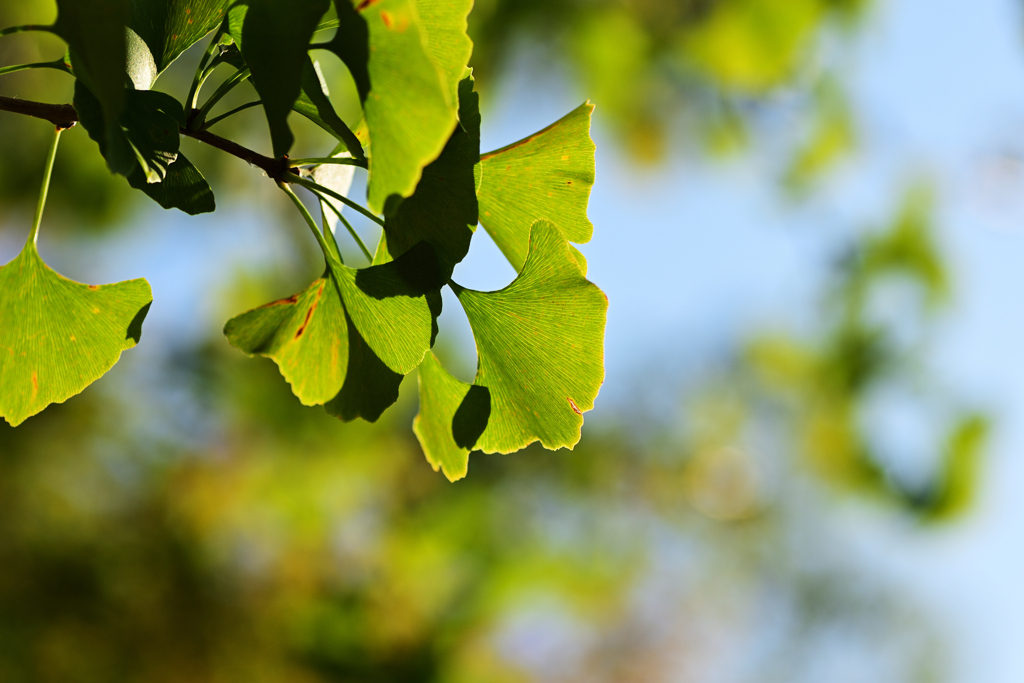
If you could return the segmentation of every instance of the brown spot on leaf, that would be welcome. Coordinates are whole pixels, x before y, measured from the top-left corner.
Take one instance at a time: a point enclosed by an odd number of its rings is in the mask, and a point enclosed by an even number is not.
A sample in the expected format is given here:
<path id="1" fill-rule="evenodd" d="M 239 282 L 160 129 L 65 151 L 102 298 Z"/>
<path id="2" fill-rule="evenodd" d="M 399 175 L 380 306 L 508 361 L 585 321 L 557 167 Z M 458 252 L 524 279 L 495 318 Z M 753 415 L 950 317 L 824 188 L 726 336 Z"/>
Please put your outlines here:
<path id="1" fill-rule="evenodd" d="M 582 416 L 582 412 L 575 403 L 572 398 L 566 397 L 569 404 L 574 412 L 578 415 Z"/>
<path id="2" fill-rule="evenodd" d="M 31 378 L 32 384 L 33 384 L 33 388 L 31 400 L 34 401 L 38 393 L 38 383 L 37 372 L 33 371 Z"/>
<path id="3" fill-rule="evenodd" d="M 380 14 L 381 19 L 384 24 L 386 28 L 391 29 L 393 24 L 391 14 L 383 10 Z"/>
<path id="4" fill-rule="evenodd" d="M 99 286 L 97 285 L 88 285 L 88 289 L 92 291 L 95 291 L 99 289 Z"/>

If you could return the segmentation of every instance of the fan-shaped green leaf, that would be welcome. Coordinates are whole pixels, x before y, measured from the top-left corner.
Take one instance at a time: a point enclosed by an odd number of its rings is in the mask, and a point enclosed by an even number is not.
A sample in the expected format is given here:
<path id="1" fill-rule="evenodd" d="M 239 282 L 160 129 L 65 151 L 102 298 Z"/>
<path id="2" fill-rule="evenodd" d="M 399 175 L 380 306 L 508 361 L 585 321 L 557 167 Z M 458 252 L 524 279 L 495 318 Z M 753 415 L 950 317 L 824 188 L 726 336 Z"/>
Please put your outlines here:
<path id="1" fill-rule="evenodd" d="M 79 393 L 109 370 L 117 361 L 123 351 L 136 345 L 140 338 L 142 324 L 152 300 L 150 285 L 142 279 L 101 286 L 80 284 L 64 278 L 45 265 L 33 244 L 29 243 L 13 261 L 0 268 L 0 414 L 14 427 L 53 403 L 60 403 Z"/>
<path id="2" fill-rule="evenodd" d="M 214 29 L 221 23 L 231 0 L 131 0 L 131 13 L 128 25 L 148 47 L 155 69 L 154 78 L 176 59 L 179 55 Z"/>
<path id="3" fill-rule="evenodd" d="M 455 86 L 449 86 L 426 49 L 426 29 L 421 21 L 415 0 L 382 0 L 361 5 L 361 12 L 354 12 L 346 0 L 336 0 L 340 25 L 335 36 L 325 47 L 336 53 L 349 68 L 360 91 L 372 146 L 369 162 L 368 200 L 370 208 L 381 213 L 389 196 L 408 197 L 413 193 L 425 166 L 438 157 L 456 126 L 457 106 L 451 95 Z M 449 36 L 465 31 L 465 16 L 460 28 L 435 26 L 431 29 L 439 36 Z M 446 11 L 436 15 L 455 21 Z M 461 69 L 455 80 L 462 76 Z"/>
<path id="4" fill-rule="evenodd" d="M 307 54 L 310 41 L 320 19 L 330 5 L 330 0 L 239 0 L 228 9 L 228 28 L 251 71 L 253 84 L 259 95 L 266 113 L 275 157 L 286 155 L 294 139 L 287 122 L 288 115 L 300 94 L 303 71 L 309 60 Z"/>
<path id="5" fill-rule="evenodd" d="M 397 261 L 356 271 L 341 264 L 332 256 L 328 258 L 328 272 L 302 293 L 249 311 L 228 321 L 224 331 L 230 344 L 251 355 L 263 355 L 274 360 L 302 403 L 308 405 L 325 404 L 328 412 L 348 421 L 360 416 L 373 422 L 397 397 L 401 377 L 419 364 L 432 343 L 434 321 L 441 311 L 433 307 L 424 293 L 423 282 L 437 276 L 431 271 L 429 246 L 426 251 L 414 250 Z"/>
<path id="6" fill-rule="evenodd" d="M 416 7 L 423 33 L 424 44 L 431 59 L 440 73 L 448 94 L 449 101 L 455 103 L 459 101 L 459 87 L 473 51 L 473 44 L 467 33 L 467 19 L 475 0 L 416 0 Z"/>
<path id="7" fill-rule="evenodd" d="M 326 274 L 301 293 L 263 306 L 229 320 L 223 331 L 231 345 L 250 355 L 262 355 L 275 361 L 296 395 L 304 405 L 318 405 L 329 401 L 341 391 L 349 363 L 349 345 L 344 309 L 337 289 L 330 275 Z"/>
<path id="8" fill-rule="evenodd" d="M 477 190 L 481 223 L 517 271 L 522 269 L 529 248 L 530 228 L 537 219 L 553 220 L 569 242 L 586 243 L 592 238 L 593 226 L 587 216 L 587 207 L 595 176 L 595 146 L 589 135 L 593 105 L 587 103 L 549 127 L 527 138 L 499 150 L 483 155 L 477 171 Z"/>
<path id="9" fill-rule="evenodd" d="M 399 387 L 405 376 L 393 371 L 372 351 L 349 318 L 347 322 L 349 334 L 350 348 L 348 372 L 345 383 L 340 393 L 324 406 L 327 413 L 347 422 L 359 418 L 375 423 L 385 410 L 397 401 L 399 394 Z"/>
<path id="10" fill-rule="evenodd" d="M 451 376 L 432 352 L 427 354 L 419 368 L 419 390 L 420 408 L 413 424 L 413 428 L 427 459 L 435 470 L 441 469 L 446 477 L 453 482 L 466 476 L 469 454 L 487 425 L 491 411 L 490 392 L 486 387 L 466 384 Z"/>
<path id="11" fill-rule="evenodd" d="M 478 220 L 477 200 L 475 191 L 474 168 L 479 160 L 480 122 L 478 96 L 473 90 L 473 80 L 471 76 L 463 80 L 460 89 L 460 122 L 438 159 L 426 167 L 414 194 L 405 201 L 393 196 L 389 199 L 384 230 L 387 237 L 387 249 L 392 256 L 401 255 L 422 240 L 433 246 L 442 262 L 446 281 L 452 270 L 468 253 L 471 238 Z"/>
<path id="12" fill-rule="evenodd" d="M 603 342 L 608 300 L 598 288 L 584 278 L 566 240 L 555 225 L 547 221 L 537 221 L 532 228 L 528 257 L 520 275 L 504 290 L 487 293 L 454 287 L 469 319 L 476 340 L 479 362 L 475 384 L 489 389 L 491 410 L 487 425 L 475 446 L 487 452 L 511 453 L 539 440 L 545 448 L 573 447 L 580 438 L 584 412 L 592 409 L 604 377 Z"/>
<path id="13" fill-rule="evenodd" d="M 91 92 L 82 83 L 76 83 L 74 103 L 83 126 L 100 148 L 102 154 L 110 160 L 111 149 L 122 147 L 130 149 L 136 160 L 126 175 L 131 186 L 142 191 L 166 209 L 177 208 L 190 215 L 215 211 L 215 200 L 211 188 L 197 168 L 178 152 L 180 141 L 179 126 L 183 125 L 184 113 L 180 104 L 167 94 L 154 91 L 127 91 L 129 105 L 116 126 L 112 129 L 106 125 L 104 112 Z"/>

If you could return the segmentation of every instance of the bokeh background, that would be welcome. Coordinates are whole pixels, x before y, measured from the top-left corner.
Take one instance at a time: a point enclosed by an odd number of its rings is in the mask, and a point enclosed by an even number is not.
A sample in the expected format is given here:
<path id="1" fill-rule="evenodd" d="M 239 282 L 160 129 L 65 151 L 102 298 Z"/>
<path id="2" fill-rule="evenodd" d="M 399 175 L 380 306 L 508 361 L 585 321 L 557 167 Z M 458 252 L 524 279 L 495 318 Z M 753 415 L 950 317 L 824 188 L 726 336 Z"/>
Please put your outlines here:
<path id="1" fill-rule="evenodd" d="M 270 361 L 247 359 L 228 347 L 219 328 L 234 313 L 296 290 L 318 272 L 316 247 L 295 212 L 256 170 L 187 139 L 182 144 L 217 192 L 218 212 L 195 218 L 164 211 L 108 173 L 83 129 L 64 134 L 40 241 L 43 256 L 64 275 L 89 283 L 148 277 L 156 296 L 139 346 L 85 393 L 12 429 L 0 424 L 0 682 L 541 682 L 1016 682 L 1024 679 L 1024 540 L 1019 521 L 1024 513 L 1024 329 L 1019 318 L 1024 227 L 1024 39 L 1021 4 L 1006 0 L 479 0 L 471 23 L 487 150 L 543 128 L 588 98 L 596 102 L 597 182 L 590 205 L 596 238 L 584 248 L 592 279 L 609 295 L 605 385 L 576 450 L 471 456 L 469 479 L 451 485 L 427 465 L 409 428 L 416 409 L 415 377 L 405 380 L 401 401 L 376 424 L 344 424 L 298 404 Z M 50 126 L 0 111 L 0 263 L 15 256 L 29 227 Z M 482 230 L 454 277 L 477 290 L 504 287 L 515 274 Z M 471 334 L 455 299 L 446 299 L 438 350 L 459 377 L 470 381 L 476 364 Z M 61 73 L 32 71 L 0 78 L 0 93 L 53 102 L 70 101 L 70 81 Z M 0 65 L 52 59 L 63 49 L 50 35 L 21 34 L 0 40 Z M 0 26 L 51 21 L 51 0 L 0 3 Z M 219 130 L 265 152 L 269 144 L 258 110 L 247 111 Z M 343 118 L 357 116 L 351 82 L 336 64 L 321 61 Z M 183 97 L 197 59 L 185 54 L 157 86 Z M 294 117 L 301 149 L 316 155 L 331 145 Z M 223 110 L 252 98 L 238 91 Z"/>

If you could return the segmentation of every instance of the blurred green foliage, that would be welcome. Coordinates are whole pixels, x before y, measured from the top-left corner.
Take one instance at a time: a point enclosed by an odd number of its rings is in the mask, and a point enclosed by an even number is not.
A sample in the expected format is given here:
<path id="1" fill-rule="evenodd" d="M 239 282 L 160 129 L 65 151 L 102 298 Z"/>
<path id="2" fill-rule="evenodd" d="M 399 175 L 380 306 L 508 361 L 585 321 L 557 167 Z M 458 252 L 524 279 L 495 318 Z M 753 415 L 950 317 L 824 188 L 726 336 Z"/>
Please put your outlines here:
<path id="1" fill-rule="evenodd" d="M 768 100 L 781 88 L 813 89 L 818 77 L 817 41 L 828 29 L 853 25 L 867 4 L 862 0 L 620 0 L 480 0 L 471 16 L 470 32 L 475 41 L 474 65 L 484 74 L 507 66 L 519 49 L 528 45 L 533 56 L 527 65 L 539 70 L 569 58 L 570 73 L 579 80 L 580 89 L 598 105 L 603 121 L 618 130 L 633 157 L 640 160 L 657 160 L 665 155 L 671 139 L 684 139 L 696 131 L 711 150 L 729 149 L 742 142 L 752 105 Z M 840 115 L 835 111 L 840 100 L 835 98 L 822 106 L 823 127 Z M 690 115 L 683 136 L 670 134 L 685 113 Z M 824 147 L 836 147 L 836 142 L 818 142 Z M 827 153 L 815 152 L 819 164 Z M 800 163 L 810 172 L 811 159 Z"/>

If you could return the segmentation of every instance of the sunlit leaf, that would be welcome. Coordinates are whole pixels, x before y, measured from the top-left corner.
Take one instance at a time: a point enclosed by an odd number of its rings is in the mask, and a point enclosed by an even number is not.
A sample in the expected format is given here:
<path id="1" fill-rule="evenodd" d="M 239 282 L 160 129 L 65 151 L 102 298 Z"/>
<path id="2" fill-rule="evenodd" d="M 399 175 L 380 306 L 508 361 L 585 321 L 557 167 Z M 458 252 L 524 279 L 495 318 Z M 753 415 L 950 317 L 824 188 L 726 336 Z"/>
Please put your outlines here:
<path id="1" fill-rule="evenodd" d="M 287 123 L 288 115 L 300 94 L 302 73 L 309 60 L 307 52 L 311 37 L 321 17 L 330 5 L 330 0 L 239 0 L 228 10 L 228 25 L 231 36 L 236 42 L 251 71 L 253 84 L 263 103 L 271 135 L 274 157 L 286 155 L 295 139 Z"/>
<path id="2" fill-rule="evenodd" d="M 423 39 L 428 54 L 440 73 L 450 102 L 455 103 L 459 101 L 459 88 L 472 53 L 473 45 L 467 33 L 467 18 L 473 7 L 474 0 L 416 0 L 415 4 L 423 34 Z"/>
<path id="3" fill-rule="evenodd" d="M 489 233 L 516 270 L 521 270 L 529 249 L 530 229 L 535 220 L 544 219 L 554 222 L 569 242 L 586 243 L 591 239 L 594 227 L 587 216 L 587 206 L 595 178 L 595 147 L 589 133 L 593 105 L 587 103 L 549 127 L 521 141 L 482 156 L 477 172 L 477 192 L 479 201 L 480 223 Z"/>
<path id="4" fill-rule="evenodd" d="M 344 382 L 349 361 L 349 344 L 344 309 L 337 289 L 330 275 L 326 274 L 301 293 L 263 306 L 233 318 L 225 325 L 224 333 L 231 345 L 250 355 L 261 355 L 273 359 L 295 394 L 304 405 L 318 405 L 327 402 L 339 393 Z"/>
<path id="5" fill-rule="evenodd" d="M 603 354 L 607 299 L 599 289 L 584 278 L 567 242 L 553 223 L 539 220 L 532 228 L 529 255 L 520 275 L 504 290 L 486 293 L 454 287 L 468 317 L 477 343 L 478 371 L 474 384 L 487 388 L 490 394 L 490 417 L 475 447 L 487 452 L 511 453 L 539 440 L 545 448 L 572 447 L 579 441 L 584 413 L 592 408 L 604 377 Z"/>
<path id="6" fill-rule="evenodd" d="M 432 344 L 434 322 L 439 313 L 424 293 L 423 282 L 436 280 L 436 264 L 431 264 L 432 252 L 416 249 L 396 261 L 358 271 L 342 265 L 332 257 L 328 259 L 328 272 L 303 292 L 237 316 L 227 323 L 224 331 L 230 344 L 251 355 L 263 355 L 274 360 L 298 397 L 306 405 L 326 404 L 327 411 L 346 420 L 361 417 L 373 421 L 395 400 L 402 377 L 418 365 Z"/>
<path id="7" fill-rule="evenodd" d="M 64 278 L 46 266 L 31 242 L 14 260 L 0 268 L 0 414 L 14 427 L 53 403 L 60 403 L 79 393 L 109 370 L 117 361 L 123 351 L 136 345 L 140 339 L 142 324 L 152 300 L 150 285 L 142 279 L 101 286 L 80 284 Z"/>
<path id="8" fill-rule="evenodd" d="M 491 407 L 489 391 L 484 387 L 464 383 L 451 376 L 432 352 L 427 354 L 419 368 L 419 394 L 420 408 L 412 426 L 428 461 L 436 472 L 439 468 L 450 481 L 455 481 L 466 476 L 468 468 L 468 456 L 488 422 Z"/>
<path id="9" fill-rule="evenodd" d="M 352 73 L 360 92 L 372 145 L 369 162 L 368 200 L 371 209 L 381 212 L 390 196 L 408 197 L 413 193 L 425 166 L 438 157 L 456 126 L 457 105 L 451 98 L 452 91 L 425 48 L 426 29 L 421 22 L 415 0 L 385 0 L 361 5 L 362 11 L 354 12 L 346 0 L 336 0 L 340 25 L 334 38 L 325 46 L 340 57 Z M 464 16 L 461 28 L 434 26 L 438 36 L 450 36 L 464 30 Z M 455 20 L 445 12 L 439 12 L 437 16 Z"/>

